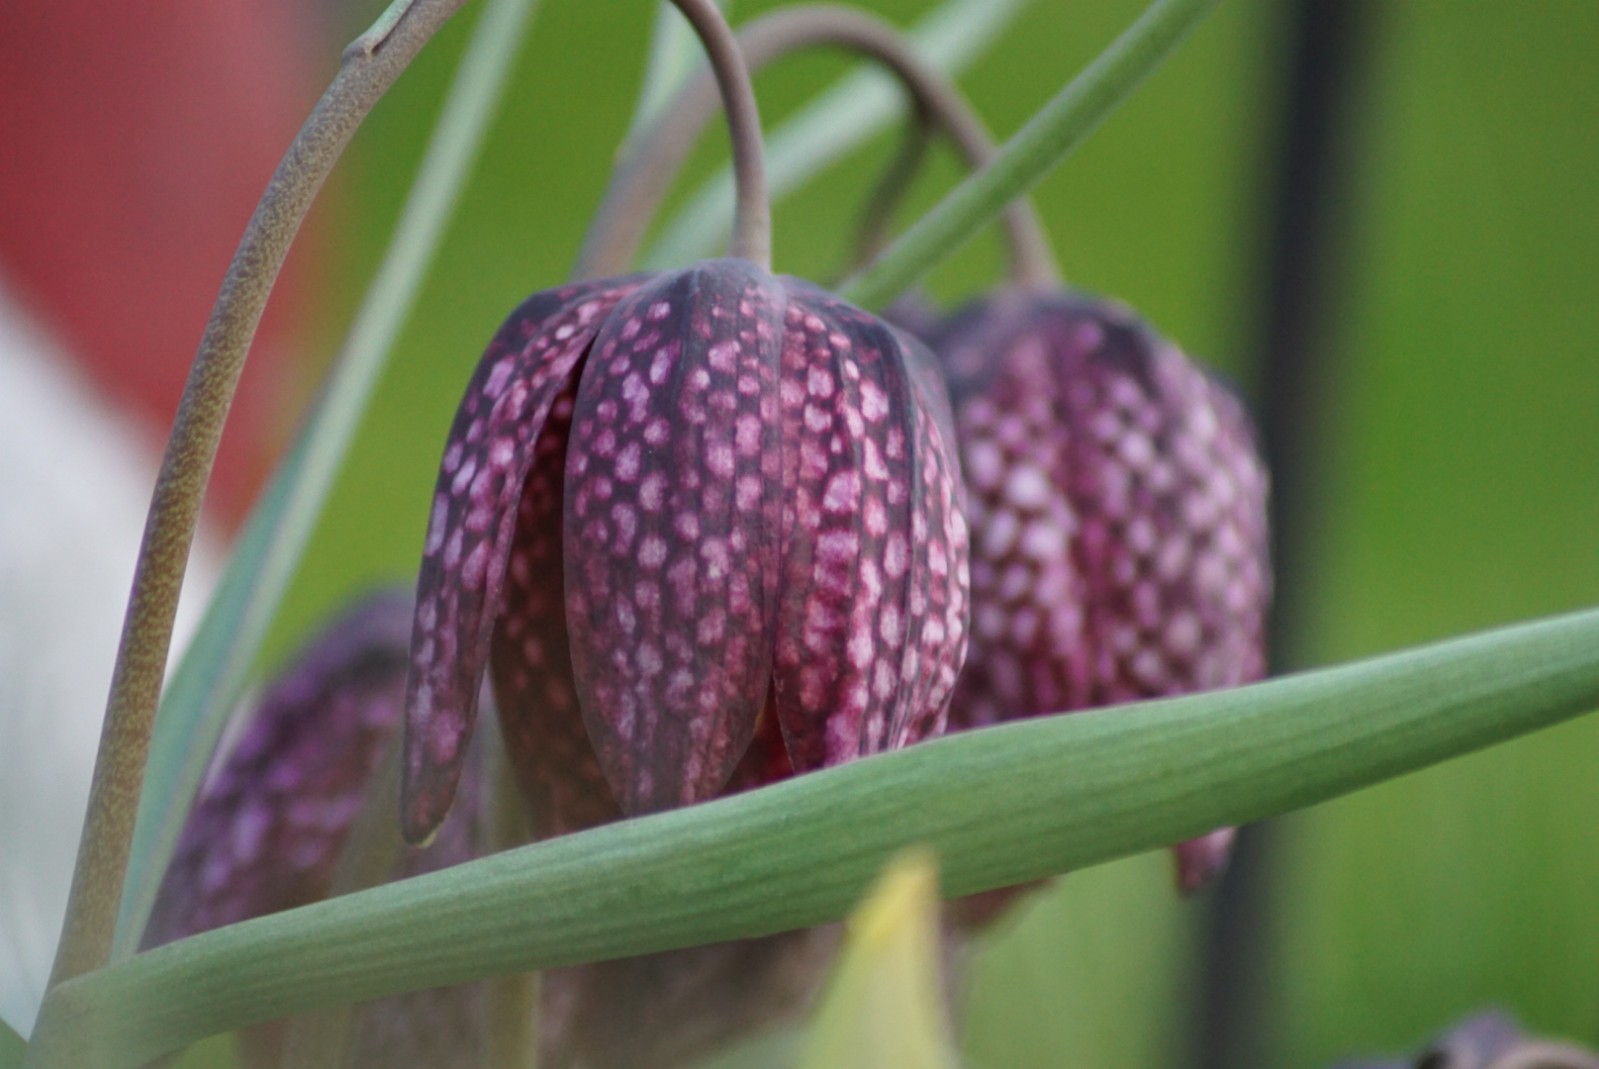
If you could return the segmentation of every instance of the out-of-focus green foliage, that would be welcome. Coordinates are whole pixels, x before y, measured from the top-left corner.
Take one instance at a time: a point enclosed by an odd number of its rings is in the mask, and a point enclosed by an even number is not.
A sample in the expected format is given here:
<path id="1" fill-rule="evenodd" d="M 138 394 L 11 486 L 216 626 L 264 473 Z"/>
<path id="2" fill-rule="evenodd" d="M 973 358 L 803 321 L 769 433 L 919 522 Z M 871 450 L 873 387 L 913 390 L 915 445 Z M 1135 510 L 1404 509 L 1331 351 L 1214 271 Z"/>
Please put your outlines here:
<path id="1" fill-rule="evenodd" d="M 1599 8 L 1585 0 L 1547 0 L 1535 7 L 1410 0 L 1373 4 L 1371 62 L 1354 120 L 1355 178 L 1325 400 L 1332 439 L 1321 461 L 1327 489 L 1298 663 L 1312 664 L 1599 601 L 1599 375 L 1589 349 L 1599 332 L 1599 140 L 1591 135 L 1599 104 Z M 1486 1000 L 1511 1007 L 1535 1030 L 1599 1040 L 1599 846 L 1590 832 L 1599 813 L 1599 724 L 1579 723 L 1311 811 L 1279 828 L 1268 953 L 1274 1002 L 1260 1022 L 1273 1064 L 1316 1066 L 1354 1050 L 1405 1049 Z M 525 294 L 563 278 L 627 122 L 644 62 L 651 6 L 550 3 L 464 210 L 365 429 L 278 635 L 278 649 L 353 588 L 414 570 L 439 446 L 466 373 L 500 318 Z M 1265 131 L 1280 109 L 1281 5 L 1232 0 L 1110 121 L 1036 197 L 1073 282 L 1126 300 L 1191 349 L 1249 384 L 1253 370 L 1240 365 L 1256 300 L 1268 165 Z M 977 963 L 967 1049 L 984 1066 L 1118 1065 L 1171 1065 L 1194 989 L 1191 928 L 1202 907 L 1173 901 L 1164 861 L 1140 859 L 1069 877 L 995 938 Z M 323 218 L 340 261 L 326 321 L 332 345 L 391 227 L 464 26 L 452 27 L 378 111 Z M 961 82 L 999 135 L 1010 132 L 1138 13 L 1137 0 L 1035 3 Z M 843 262 L 855 204 L 892 147 L 888 137 L 777 209 L 778 268 L 824 278 Z M 767 113 L 784 114 L 845 66 L 822 57 L 788 63 L 758 84 Z M 995 282 L 995 244 L 987 239 L 934 276 L 934 292 L 949 300 Z M 907 213 L 927 204 L 957 173 L 944 158 L 912 196 Z M 929 5 L 897 0 L 871 6 L 906 23 Z M 709 174 L 723 150 L 713 134 L 691 165 Z M 776 5 L 740 0 L 738 20 Z"/>
<path id="2" fill-rule="evenodd" d="M 15 1069 L 21 1065 L 22 1057 L 25 1050 L 25 1044 L 21 1037 L 4 1022 L 0 1020 L 0 1069 Z"/>
<path id="3" fill-rule="evenodd" d="M 847 933 L 836 968 L 811 1024 L 800 1069 L 952 1069 L 959 1063 L 951 1044 L 943 994 L 937 867 L 931 853 L 911 852 L 892 860 L 847 922 Z"/>
<path id="4" fill-rule="evenodd" d="M 1578 1 L 1527 8 L 1426 3 L 1381 5 L 1361 128 L 1355 227 L 1348 236 L 1347 303 L 1336 348 L 1348 371 L 1328 386 L 1336 417 L 1306 659 L 1334 660 L 1458 630 L 1599 601 L 1599 371 L 1592 354 L 1599 328 L 1599 142 L 1587 133 L 1599 111 L 1599 7 Z M 1281 1064 L 1314 1065 L 1342 1051 L 1401 1049 L 1486 1002 L 1505 1006 L 1535 1032 L 1599 1041 L 1599 724 L 1589 719 L 1307 812 L 1282 827 L 1269 1016 L 1281 1029 L 1272 1048 Z"/>

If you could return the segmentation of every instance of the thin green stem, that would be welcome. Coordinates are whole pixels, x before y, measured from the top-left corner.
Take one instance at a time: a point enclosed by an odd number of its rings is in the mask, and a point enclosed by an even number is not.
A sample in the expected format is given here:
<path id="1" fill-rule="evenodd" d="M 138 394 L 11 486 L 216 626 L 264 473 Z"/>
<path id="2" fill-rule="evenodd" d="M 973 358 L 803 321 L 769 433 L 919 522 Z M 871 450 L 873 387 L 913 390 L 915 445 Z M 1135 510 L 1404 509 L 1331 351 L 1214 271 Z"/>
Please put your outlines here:
<path id="1" fill-rule="evenodd" d="M 714 0 L 672 0 L 698 33 L 718 85 L 728 122 L 737 191 L 729 255 L 747 260 L 768 271 L 771 267 L 771 213 L 765 175 L 764 152 L 759 116 L 753 88 L 734 34 Z"/>
<path id="2" fill-rule="evenodd" d="M 844 77 L 771 130 L 766 138 L 769 193 L 777 200 L 905 114 L 905 94 L 892 77 L 875 67 L 864 67 Z M 946 0 L 907 31 L 920 56 L 947 75 L 964 67 L 1002 32 L 1027 5 L 1028 0 Z M 668 269 L 711 255 L 727 233 L 726 221 L 733 198 L 733 181 L 725 166 L 699 186 L 668 221 L 642 260 L 646 269 Z"/>
<path id="3" fill-rule="evenodd" d="M 911 843 L 927 843 L 942 860 L 945 895 L 958 896 L 1063 872 L 1306 806 L 1581 714 L 1599 705 L 1599 609 L 1238 689 L 1020 722 L 935 740 L 713 802 L 595 828 L 399 883 L 204 933 L 145 953 L 60 986 L 47 997 L 29 1067 L 92 1065 L 120 1069 L 213 1033 L 323 1005 L 485 977 L 806 927 L 840 917 L 889 855 Z"/>
<path id="4" fill-rule="evenodd" d="M 846 282 L 840 291 L 845 298 L 866 307 L 882 307 L 968 239 L 1068 155 L 1139 85 L 1219 1 L 1215 0 L 1157 0 L 1116 41 L 1000 148 L 997 158 L 950 193 L 861 274 Z"/>
<path id="5" fill-rule="evenodd" d="M 817 47 L 842 48 L 862 54 L 886 66 L 910 94 L 918 113 L 942 128 L 970 164 L 978 168 L 993 157 L 993 145 L 980 119 L 936 69 L 924 61 L 901 33 L 883 20 L 853 9 L 830 5 L 809 5 L 779 10 L 742 28 L 737 36 L 748 66 L 754 72 L 794 52 Z M 586 239 L 573 275 L 580 278 L 607 276 L 624 272 L 632 262 L 649 221 L 702 128 L 714 112 L 716 99 L 709 76 L 702 75 L 686 86 L 650 132 L 617 168 Z M 1056 272 L 1039 219 L 1028 204 L 1019 203 L 1006 210 L 1004 220 L 1012 252 L 1012 273 L 1019 285 L 1044 286 L 1056 281 Z"/>
<path id="6" fill-rule="evenodd" d="M 56 984 L 104 964 L 109 957 L 153 725 L 160 696 L 180 589 L 220 434 L 254 333 L 288 248 L 315 195 L 361 121 L 424 44 L 465 0 L 397 0 L 378 24 L 347 49 L 340 69 L 274 173 L 230 265 L 195 358 L 161 467 L 137 562 L 93 777 L 88 810 L 51 981 Z"/>
<path id="7" fill-rule="evenodd" d="M 392 237 L 322 393 L 259 501 L 235 546 L 221 584 L 163 696 L 141 797 L 113 954 L 115 960 L 135 951 L 186 815 L 227 716 L 238 703 L 268 627 L 297 568 L 357 430 L 480 151 L 485 132 L 502 99 L 537 0 L 489 0 L 466 46 Z"/>

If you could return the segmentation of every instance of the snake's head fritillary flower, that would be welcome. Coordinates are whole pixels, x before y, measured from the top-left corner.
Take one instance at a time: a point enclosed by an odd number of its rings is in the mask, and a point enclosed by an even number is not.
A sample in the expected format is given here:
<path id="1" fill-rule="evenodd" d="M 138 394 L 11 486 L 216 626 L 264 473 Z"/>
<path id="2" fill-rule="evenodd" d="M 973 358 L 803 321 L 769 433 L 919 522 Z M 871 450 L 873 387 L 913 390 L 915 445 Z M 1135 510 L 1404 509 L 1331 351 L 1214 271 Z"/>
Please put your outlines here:
<path id="1" fill-rule="evenodd" d="M 353 605 L 312 639 L 242 718 L 235 741 L 218 756 L 186 824 L 145 932 L 144 945 L 154 946 L 212 928 L 322 900 L 332 893 L 342 848 L 401 720 L 412 609 L 409 594 L 383 591 Z M 362 1065 L 424 1064 L 446 1068 L 476 1066 L 484 998 L 478 984 L 385 998 L 362 1007 L 353 1022 L 352 1043 Z M 392 876 L 410 876 L 466 861 L 478 851 L 480 801 L 473 761 L 467 767 L 468 801 L 457 807 L 428 850 L 406 850 Z M 244 1058 L 250 1066 L 277 1066 L 285 1034 L 283 1021 L 242 1032 Z"/>
<path id="2" fill-rule="evenodd" d="M 707 799 L 724 792 L 908 744 L 941 731 L 966 642 L 966 527 L 959 507 L 958 466 L 939 417 L 946 403 L 937 380 L 915 369 L 931 359 L 899 331 L 810 285 L 728 258 L 662 274 L 575 284 L 529 297 L 496 333 L 471 380 L 446 443 L 420 571 L 408 701 L 403 824 L 408 838 L 424 838 L 448 809 L 484 670 L 490 667 L 509 750 L 541 837 Z"/>
<path id="3" fill-rule="evenodd" d="M 1247 415 L 1234 397 L 1124 307 L 1079 294 L 1005 294 L 983 300 L 928 333 L 948 377 L 967 488 L 972 540 L 972 632 L 969 656 L 951 707 L 951 729 L 1249 683 L 1264 674 L 1264 621 L 1270 593 L 1266 516 L 1267 478 Z M 1180 886 L 1189 892 L 1205 884 L 1225 863 L 1233 831 L 1226 828 L 1175 847 Z"/>

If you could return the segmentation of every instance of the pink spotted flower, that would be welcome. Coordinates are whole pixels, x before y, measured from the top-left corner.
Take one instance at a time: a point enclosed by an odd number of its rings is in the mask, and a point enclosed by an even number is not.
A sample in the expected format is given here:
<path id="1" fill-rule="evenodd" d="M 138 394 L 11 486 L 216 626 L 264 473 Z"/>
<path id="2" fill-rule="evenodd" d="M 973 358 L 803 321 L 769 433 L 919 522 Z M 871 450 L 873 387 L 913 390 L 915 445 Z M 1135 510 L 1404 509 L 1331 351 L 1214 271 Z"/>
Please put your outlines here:
<path id="1" fill-rule="evenodd" d="M 1247 415 L 1234 397 L 1124 307 L 1078 293 L 1004 294 L 977 303 L 942 324 L 923 328 L 948 377 L 968 494 L 966 504 L 971 527 L 972 632 L 969 656 L 951 705 L 951 729 L 1238 685 L 1259 679 L 1265 671 L 1264 624 L 1270 593 L 1266 511 L 1267 478 Z M 1180 887 L 1195 890 L 1221 869 L 1233 832 L 1223 829 L 1175 847 Z"/>
<path id="2" fill-rule="evenodd" d="M 420 569 L 407 708 L 402 822 L 408 838 L 423 839 L 447 812 L 472 726 L 479 681 L 489 669 L 510 754 L 540 837 L 679 805 L 910 743 L 941 731 L 966 644 L 966 534 L 952 444 L 938 417 L 948 404 L 916 341 L 811 285 L 729 258 L 670 273 L 578 283 L 529 297 L 498 330 L 471 379 L 446 443 Z"/>

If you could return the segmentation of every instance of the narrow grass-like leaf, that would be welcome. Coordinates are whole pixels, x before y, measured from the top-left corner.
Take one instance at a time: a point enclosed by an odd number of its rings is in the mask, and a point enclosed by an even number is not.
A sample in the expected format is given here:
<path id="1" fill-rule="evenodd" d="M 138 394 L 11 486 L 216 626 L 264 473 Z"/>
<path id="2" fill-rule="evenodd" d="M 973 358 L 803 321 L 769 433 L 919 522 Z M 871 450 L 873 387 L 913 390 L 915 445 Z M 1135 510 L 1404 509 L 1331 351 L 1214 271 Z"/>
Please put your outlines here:
<path id="1" fill-rule="evenodd" d="M 953 1069 L 959 1061 L 950 1044 L 945 1014 L 939 945 L 938 866 L 926 850 L 912 850 L 892 861 L 848 921 L 848 933 L 834 973 L 812 1023 L 800 1069 Z"/>
<path id="2" fill-rule="evenodd" d="M 944 738 L 706 804 L 604 826 L 408 881 L 205 933 L 59 985 L 45 1002 L 40 1031 L 51 1046 L 30 1051 L 29 1066 L 134 1066 L 207 1034 L 328 1004 L 488 976 L 762 934 L 837 919 L 893 851 L 923 842 L 941 857 L 946 895 L 961 895 L 1063 872 L 1306 806 L 1599 708 L 1599 610 L 1591 610 L 1234 690 L 1015 723 Z"/>
<path id="3" fill-rule="evenodd" d="M 475 27 L 389 247 L 325 389 L 251 514 L 194 640 L 182 658 L 167 689 L 155 727 L 113 948 L 114 961 L 135 949 L 193 797 L 227 717 L 238 702 L 261 643 L 309 539 L 399 331 L 410 310 L 503 92 L 536 0 L 491 0 Z"/>
<path id="4" fill-rule="evenodd" d="M 1120 37 L 1010 138 L 988 165 L 962 182 L 856 277 L 846 281 L 839 291 L 843 297 L 865 307 L 879 307 L 888 303 L 987 224 L 1075 149 L 1160 63 L 1219 0 L 1157 0 Z"/>
<path id="5" fill-rule="evenodd" d="M 768 135 L 766 157 L 768 187 L 774 201 L 804 184 L 811 176 L 854 149 L 905 112 L 905 94 L 892 76 L 874 67 L 856 72 L 810 102 Z M 948 75 L 961 69 L 984 50 L 1024 7 L 1027 0 L 949 0 L 907 32 L 910 40 L 928 62 Z M 667 225 L 643 259 L 648 270 L 680 266 L 713 255 L 726 241 L 733 200 L 731 169 L 725 168 L 703 183 Z"/>

